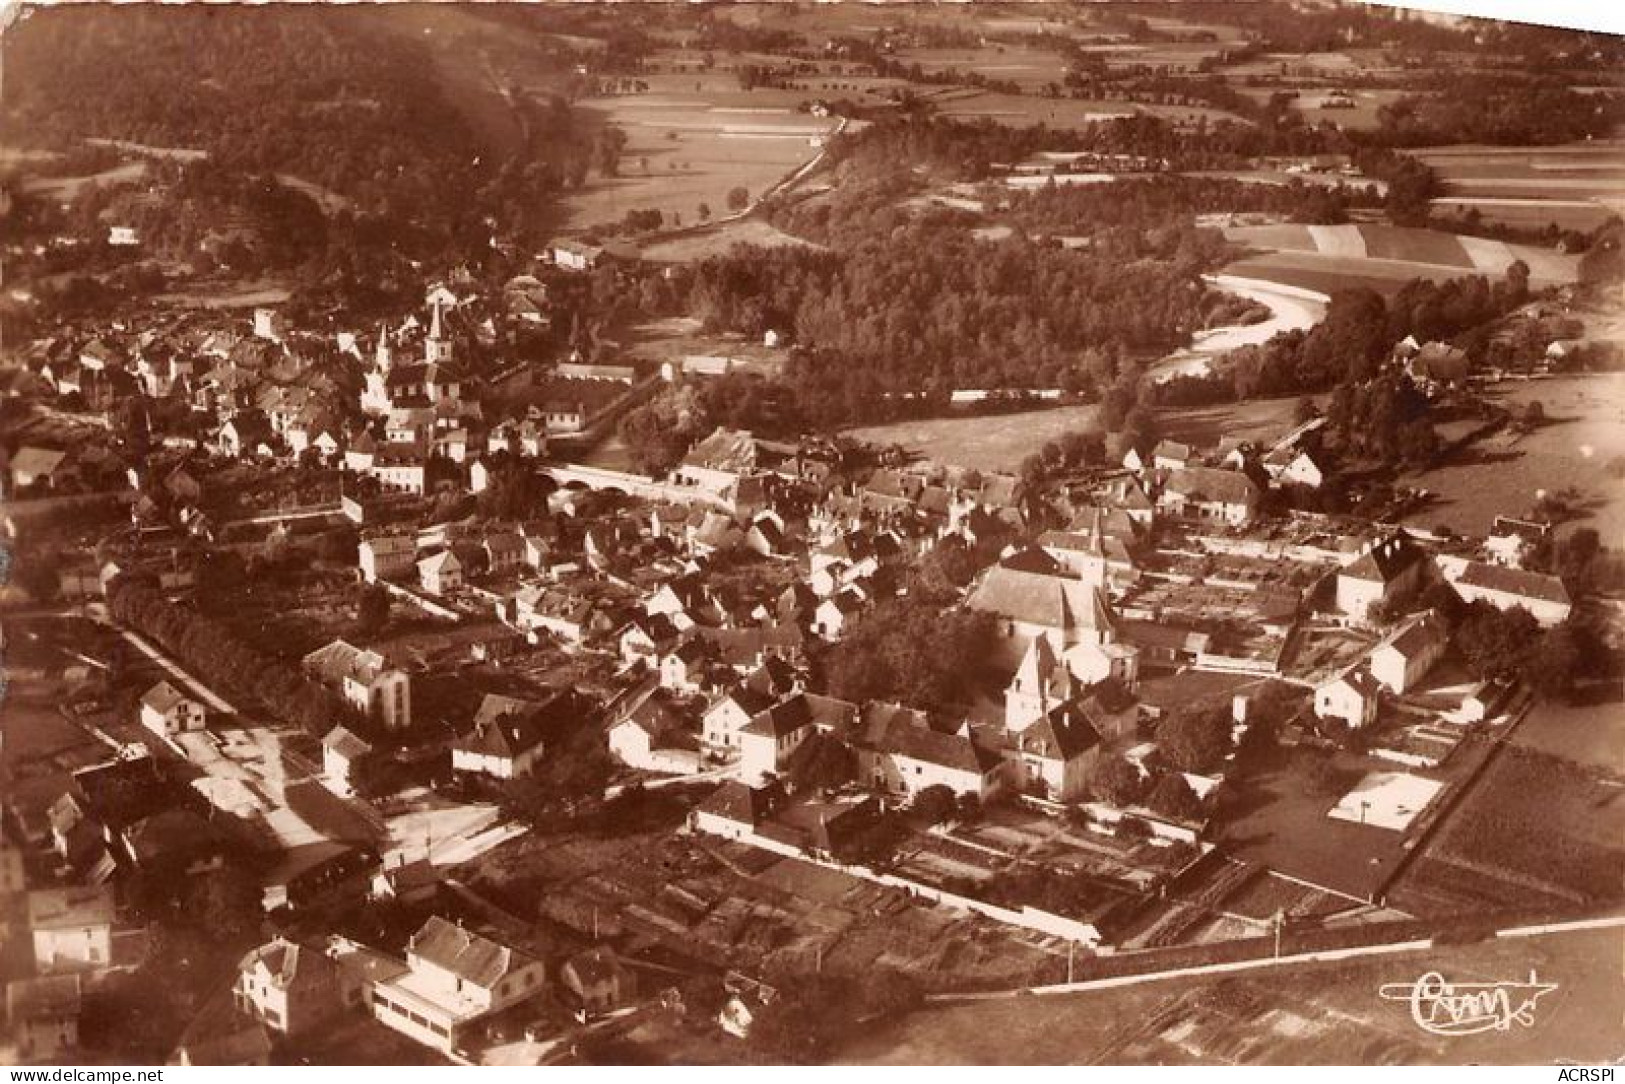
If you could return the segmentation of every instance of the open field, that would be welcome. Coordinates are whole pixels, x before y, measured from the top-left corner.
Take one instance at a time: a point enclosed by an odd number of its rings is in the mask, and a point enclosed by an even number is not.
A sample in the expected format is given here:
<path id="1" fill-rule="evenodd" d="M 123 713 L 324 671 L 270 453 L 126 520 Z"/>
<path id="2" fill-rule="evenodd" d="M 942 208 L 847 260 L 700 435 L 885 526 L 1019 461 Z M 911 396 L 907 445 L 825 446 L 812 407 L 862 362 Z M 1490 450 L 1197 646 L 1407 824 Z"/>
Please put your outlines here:
<path id="1" fill-rule="evenodd" d="M 813 141 L 833 130 L 837 121 L 796 112 L 795 106 L 810 96 L 798 91 L 728 89 L 722 79 L 667 74 L 650 76 L 650 93 L 582 100 L 580 107 L 623 129 L 628 137 L 617 178 L 594 177 L 566 201 L 573 225 L 583 226 L 620 220 L 628 211 L 654 209 L 688 223 L 699 223 L 698 205 L 705 202 L 716 217 L 728 213 L 727 193 L 739 186 L 755 197 L 819 153 Z"/>
<path id="2" fill-rule="evenodd" d="M 1278 252 L 1265 255 L 1243 258 L 1225 266 L 1225 274 L 1273 282 L 1329 295 L 1341 289 L 1368 287 L 1385 296 L 1393 296 L 1407 283 L 1416 279 L 1443 281 L 1470 273 L 1448 268 L 1424 268 L 1420 265 L 1387 261 L 1354 260 L 1311 253 Z"/>
<path id="3" fill-rule="evenodd" d="M 1578 258 L 1549 248 L 1454 235 L 1440 231 L 1375 225 L 1306 226 L 1284 225 L 1227 227 L 1223 232 L 1229 241 L 1283 255 L 1314 257 L 1327 270 L 1345 269 L 1353 275 L 1429 277 L 1470 274 L 1502 275 L 1513 262 L 1521 260 L 1530 267 L 1532 284 L 1540 286 L 1573 282 L 1577 276 Z"/>
<path id="4" fill-rule="evenodd" d="M 1571 199 L 1545 199 L 1517 197 L 1447 196 L 1430 201 L 1435 213 L 1444 215 L 1467 214 L 1476 209 L 1482 221 L 1520 228 L 1543 229 L 1548 225 L 1583 231 L 1593 230 L 1619 211 L 1617 206 L 1603 200 Z"/>
<path id="5" fill-rule="evenodd" d="M 1257 184 L 1284 186 L 1295 184 L 1347 189 L 1356 193 L 1364 193 L 1369 190 L 1381 196 L 1387 192 L 1387 182 L 1360 174 L 1348 174 L 1333 172 L 1289 173 L 1284 170 L 1252 169 L 1248 170 L 1208 170 L 1190 171 L 1184 175 L 1222 178 Z"/>
<path id="6" fill-rule="evenodd" d="M 1593 142 L 1542 147 L 1490 147 L 1470 145 L 1424 148 L 1413 153 L 1437 172 L 1444 192 L 1434 205 L 1445 211 L 1475 207 L 1486 221 L 1541 228 L 1551 221 L 1564 228 L 1590 229 L 1625 207 L 1625 140 L 1599 140 Z"/>
<path id="7" fill-rule="evenodd" d="M 1625 775 L 1625 704 L 1615 694 L 1597 703 L 1571 705 L 1547 699 L 1537 704 L 1523 722 L 1514 736 L 1514 745 L 1535 750 L 1618 775 Z"/>
<path id="8" fill-rule="evenodd" d="M 1573 762 L 1513 744 L 1490 765 L 1424 848 L 1419 862 L 1402 876 L 1391 894 L 1396 906 L 1411 910 L 1408 890 L 1437 899 L 1459 898 L 1462 910 L 1494 906 L 1586 906 L 1618 900 L 1625 869 L 1625 791 L 1616 780 L 1595 778 Z"/>
<path id="9" fill-rule="evenodd" d="M 78 198 L 83 190 L 92 185 L 98 185 L 104 188 L 138 183 L 146 174 L 147 167 L 145 162 L 136 161 L 123 163 L 115 167 L 91 175 L 68 177 L 31 176 L 24 179 L 22 186 L 27 193 L 68 202 Z"/>
<path id="10" fill-rule="evenodd" d="M 1379 109 L 1409 93 L 1403 90 L 1339 87 L 1325 78 L 1336 78 L 1329 69 L 1325 77 L 1317 84 L 1288 83 L 1242 88 L 1242 92 L 1261 103 L 1267 102 L 1273 94 L 1284 91 L 1296 94 L 1289 105 L 1311 125 L 1329 122 L 1350 130 L 1373 130 L 1379 127 Z M 1355 104 L 1353 108 L 1322 108 L 1322 102 L 1334 88 L 1346 91 Z M 1230 71 L 1256 67 L 1263 62 L 1255 61 Z M 1318 54 L 1323 59 L 1337 54 Z M 1266 74 L 1276 74 L 1274 69 Z"/>
<path id="11" fill-rule="evenodd" d="M 905 64 L 918 64 L 925 73 L 933 74 L 945 71 L 974 72 L 991 79 L 1013 81 L 1025 91 L 1040 89 L 1047 83 L 1061 83 L 1068 67 L 1063 57 L 1057 52 L 1020 45 L 995 45 L 991 48 L 938 49 L 914 48 L 899 51 L 894 58 Z"/>
<path id="12" fill-rule="evenodd" d="M 1621 1048 L 1625 985 L 1620 982 L 1621 930 L 1609 929 L 1510 939 L 1357 960 L 1262 970 L 1236 977 L 1158 982 L 1084 993 L 936 1005 L 854 1039 L 838 1056 L 842 1063 L 935 1064 L 1534 1064 L 1569 1058 L 1582 1063 L 1614 1057 Z M 1532 971 L 1558 988 L 1540 998 L 1530 1024 L 1474 1035 L 1443 1037 L 1427 1034 L 1412 1021 L 1408 1005 L 1379 997 L 1382 984 L 1413 981 L 1426 971 L 1437 971 L 1454 983 L 1524 981 Z"/>
<path id="13" fill-rule="evenodd" d="M 651 262 L 668 263 L 686 263 L 723 255 L 735 246 L 741 244 L 767 248 L 787 246 L 819 247 L 810 242 L 778 229 L 765 221 L 749 218 L 727 223 L 714 228 L 656 242 L 640 250 L 642 258 Z"/>
<path id="14" fill-rule="evenodd" d="M 1098 407 L 1094 405 L 1079 405 L 990 416 L 981 415 L 913 420 L 847 430 L 847 436 L 881 445 L 896 443 L 934 462 L 995 471 L 1016 471 L 1023 459 L 1053 438 L 1094 425 Z"/>
<path id="15" fill-rule="evenodd" d="M 992 415 L 972 415 L 910 420 L 847 430 L 847 436 L 881 445 L 896 443 L 936 463 L 997 471 L 1016 471 L 1026 456 L 1039 450 L 1047 441 L 1076 430 L 1094 426 L 1097 406 L 1088 404 Z M 1158 411 L 1158 418 L 1165 434 L 1207 448 L 1226 435 L 1271 442 L 1291 428 L 1291 415 L 1297 399 L 1285 398 L 1207 407 Z"/>
<path id="16" fill-rule="evenodd" d="M 1625 374 L 1600 374 L 1503 383 L 1489 389 L 1486 396 L 1515 412 L 1534 400 L 1542 403 L 1549 422 L 1523 438 L 1509 451 L 1468 451 L 1450 462 L 1415 476 L 1410 483 L 1433 491 L 1438 499 L 1407 517 L 1412 523 L 1448 526 L 1459 532 L 1485 535 L 1497 514 L 1523 514 L 1534 501 L 1538 490 L 1554 491 L 1573 484 L 1592 500 L 1588 515 L 1576 523 L 1597 528 L 1606 546 L 1625 545 L 1625 487 L 1604 472 L 1604 463 L 1625 453 Z"/>
<path id="17" fill-rule="evenodd" d="M 1203 60 L 1216 57 L 1236 43 L 1212 42 L 1131 42 L 1113 41 L 1081 46 L 1080 50 L 1101 55 L 1109 68 L 1121 68 L 1141 65 L 1190 71 L 1196 69 Z"/>
<path id="18" fill-rule="evenodd" d="M 1193 124 L 1203 115 L 1211 122 L 1225 119 L 1241 122 L 1235 115 L 1210 107 L 1190 106 L 1148 105 L 1115 100 L 1079 100 L 978 92 L 941 98 L 936 111 L 941 116 L 972 119 L 985 118 L 1012 125 L 1029 125 L 1041 122 L 1052 128 L 1078 128 L 1104 119 L 1137 114 L 1151 114 L 1175 123 Z"/>

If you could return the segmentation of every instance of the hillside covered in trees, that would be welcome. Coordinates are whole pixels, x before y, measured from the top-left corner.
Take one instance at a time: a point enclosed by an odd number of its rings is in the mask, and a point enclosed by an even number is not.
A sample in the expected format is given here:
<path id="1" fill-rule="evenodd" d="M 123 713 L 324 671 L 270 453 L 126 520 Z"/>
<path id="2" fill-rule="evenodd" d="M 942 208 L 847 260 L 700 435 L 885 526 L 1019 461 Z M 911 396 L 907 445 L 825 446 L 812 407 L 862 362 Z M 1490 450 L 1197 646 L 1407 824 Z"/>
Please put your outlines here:
<path id="1" fill-rule="evenodd" d="M 246 176 L 275 175 L 318 187 L 340 198 L 354 214 L 430 228 L 437 237 L 470 240 L 489 230 L 485 216 L 502 212 L 518 224 L 545 220 L 552 195 L 583 183 L 590 171 L 613 174 L 624 137 L 570 108 L 565 100 L 509 95 L 502 125 L 518 135 L 499 139 L 495 124 L 469 106 L 470 88 L 450 74 L 460 59 L 426 37 L 413 38 L 388 12 L 365 7 L 312 9 L 281 5 L 225 11 L 191 6 L 91 6 L 36 10 L 7 31 L 7 92 L 3 115 L 7 143 L 79 155 L 86 139 L 113 140 L 178 162 L 196 157 L 165 154 L 174 150 L 204 152 L 215 170 Z M 486 92 L 500 107 L 505 87 L 487 86 Z"/>

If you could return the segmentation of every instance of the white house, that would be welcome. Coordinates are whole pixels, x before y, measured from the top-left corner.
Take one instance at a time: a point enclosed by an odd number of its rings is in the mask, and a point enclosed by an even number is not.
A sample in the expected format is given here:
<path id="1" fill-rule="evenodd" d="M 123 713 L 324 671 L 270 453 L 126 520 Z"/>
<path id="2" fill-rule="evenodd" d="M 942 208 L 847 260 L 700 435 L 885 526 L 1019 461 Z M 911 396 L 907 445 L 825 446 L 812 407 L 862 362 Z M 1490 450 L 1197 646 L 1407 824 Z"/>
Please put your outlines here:
<path id="1" fill-rule="evenodd" d="M 111 884 L 40 889 L 28 892 L 27 917 L 32 939 L 35 972 L 42 975 L 106 969 L 112 962 L 113 932 L 115 912 L 114 890 Z"/>
<path id="2" fill-rule="evenodd" d="M 423 590 L 431 595 L 442 596 L 452 594 L 463 587 L 463 565 L 449 548 L 417 562 L 420 584 Z"/>
<path id="3" fill-rule="evenodd" d="M 700 770 L 700 757 L 683 718 L 658 695 L 645 695 L 619 717 L 608 731 L 608 743 L 611 753 L 624 764 L 645 771 L 686 774 Z"/>
<path id="4" fill-rule="evenodd" d="M 871 703 L 863 708 L 859 738 L 855 743 L 859 778 L 876 789 L 911 799 L 930 786 L 943 785 L 957 794 L 970 794 L 985 800 L 1003 788 L 1004 761 L 999 752 L 973 734 L 967 724 L 950 733 L 935 729 L 923 712 L 893 704 Z"/>
<path id="5" fill-rule="evenodd" d="M 747 684 L 740 684 L 719 697 L 706 708 L 701 719 L 701 746 L 713 755 L 725 759 L 733 759 L 739 755 L 740 733 L 758 713 L 772 706 L 772 697 Z"/>
<path id="6" fill-rule="evenodd" d="M 545 985 L 544 964 L 529 954 L 472 932 L 439 916 L 432 916 L 408 942 L 405 972 L 373 983 L 370 1001 L 374 1015 L 382 1023 L 429 1047 L 449 1052 L 463 1045 L 463 1032 L 480 1019 L 540 995 Z"/>
<path id="7" fill-rule="evenodd" d="M 201 703 L 186 696 L 167 681 L 160 681 L 143 695 L 140 705 L 140 720 L 143 726 L 161 737 L 170 737 L 177 733 L 204 729 L 206 716 L 205 709 Z"/>
<path id="8" fill-rule="evenodd" d="M 416 540 L 408 535 L 381 535 L 363 539 L 358 548 L 358 561 L 363 577 L 369 582 L 393 578 L 405 572 L 414 565 L 416 557 Z"/>
<path id="9" fill-rule="evenodd" d="M 1199 466 L 1190 466 L 1170 473 L 1158 501 L 1158 508 L 1177 516 L 1217 522 L 1232 526 L 1242 526 L 1250 522 L 1257 510 L 1260 499 L 1259 487 L 1243 472 Z"/>
<path id="10" fill-rule="evenodd" d="M 1276 476 L 1279 482 L 1318 488 L 1325 480 L 1324 471 L 1308 453 L 1299 451 Z"/>
<path id="11" fill-rule="evenodd" d="M 451 746 L 453 771 L 488 775 L 500 779 L 515 779 L 529 774 L 544 752 L 546 733 L 544 713 L 548 705 L 488 693 L 475 715 L 471 731 L 457 739 Z"/>
<path id="12" fill-rule="evenodd" d="M 341 639 L 306 655 L 302 661 L 302 668 L 323 684 L 337 691 L 352 705 L 390 730 L 405 729 L 412 722 L 410 677 L 404 670 L 390 665 L 383 655 L 375 651 L 358 648 Z"/>
<path id="13" fill-rule="evenodd" d="M 1483 601 L 1503 611 L 1521 607 L 1529 611 L 1543 628 L 1550 628 L 1565 621 L 1572 611 L 1572 601 L 1561 579 L 1550 575 L 1475 561 L 1469 561 L 1461 565 L 1451 581 L 1458 595 L 1466 602 Z"/>
<path id="14" fill-rule="evenodd" d="M 1449 634 L 1441 617 L 1432 610 L 1409 618 L 1374 647 L 1369 656 L 1369 670 L 1378 682 L 1396 695 L 1402 695 L 1418 684 L 1440 659 L 1448 646 Z"/>
<path id="15" fill-rule="evenodd" d="M 372 751 L 372 746 L 343 726 L 337 726 L 323 738 L 323 759 L 324 783 L 331 789 L 343 796 L 353 795 L 357 765 Z"/>
<path id="16" fill-rule="evenodd" d="M 11 980 L 5 987 L 5 1002 L 11 1042 L 9 1064 L 56 1064 L 77 1059 L 70 1055 L 79 1045 L 79 1023 L 83 1002 L 83 985 L 79 975 L 55 975 Z"/>
<path id="17" fill-rule="evenodd" d="M 856 588 L 847 587 L 824 599 L 815 610 L 812 630 L 827 640 L 839 640 L 850 624 L 865 608 L 865 598 Z"/>
<path id="18" fill-rule="evenodd" d="M 1103 744 L 1102 736 L 1091 720 L 1085 703 L 1075 698 L 1048 707 L 1040 716 L 1006 735 L 1005 755 L 1013 767 L 1016 785 L 1021 789 L 1053 801 L 1074 802 L 1085 797 L 1089 777 Z"/>
<path id="19" fill-rule="evenodd" d="M 1338 609 L 1356 620 L 1370 620 L 1374 608 L 1409 596 L 1422 587 L 1428 555 L 1401 531 L 1384 537 L 1340 569 L 1337 576 L 1336 597 Z"/>
<path id="20" fill-rule="evenodd" d="M 1314 701 L 1316 715 L 1323 719 L 1338 718 L 1352 727 L 1369 726 L 1376 718 L 1381 686 L 1371 674 L 1357 664 L 1315 688 Z"/>
<path id="21" fill-rule="evenodd" d="M 857 705 L 833 698 L 804 692 L 796 692 L 754 716 L 751 722 L 737 732 L 740 755 L 740 777 L 747 780 L 758 779 L 782 771 L 789 759 L 805 740 L 817 730 L 846 730 L 857 717 Z"/>
<path id="22" fill-rule="evenodd" d="M 344 985 L 339 965 L 322 951 L 279 938 L 250 951 L 239 964 L 238 975 L 232 991 L 235 1004 L 246 1015 L 285 1035 L 303 1034 L 325 1023 L 345 1009 Z"/>
<path id="23" fill-rule="evenodd" d="M 1189 445 L 1165 439 L 1158 443 L 1151 453 L 1151 464 L 1154 469 L 1165 470 L 1182 470 L 1191 464 L 1193 459 L 1193 450 Z"/>

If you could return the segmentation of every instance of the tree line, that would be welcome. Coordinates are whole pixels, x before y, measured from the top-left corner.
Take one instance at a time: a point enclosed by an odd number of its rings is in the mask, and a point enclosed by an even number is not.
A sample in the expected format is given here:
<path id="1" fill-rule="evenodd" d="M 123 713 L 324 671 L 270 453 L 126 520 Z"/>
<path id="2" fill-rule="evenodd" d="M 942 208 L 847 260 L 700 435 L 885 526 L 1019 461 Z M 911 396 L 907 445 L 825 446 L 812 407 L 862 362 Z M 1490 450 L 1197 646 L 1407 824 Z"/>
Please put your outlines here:
<path id="1" fill-rule="evenodd" d="M 354 714 L 336 697 L 287 664 L 248 647 L 226 627 L 190 609 L 167 600 L 157 588 L 136 573 L 117 576 L 108 586 L 107 603 L 114 621 L 148 637 L 206 682 L 240 695 L 249 695 L 275 716 L 319 736 L 341 721 L 348 721 Z"/>

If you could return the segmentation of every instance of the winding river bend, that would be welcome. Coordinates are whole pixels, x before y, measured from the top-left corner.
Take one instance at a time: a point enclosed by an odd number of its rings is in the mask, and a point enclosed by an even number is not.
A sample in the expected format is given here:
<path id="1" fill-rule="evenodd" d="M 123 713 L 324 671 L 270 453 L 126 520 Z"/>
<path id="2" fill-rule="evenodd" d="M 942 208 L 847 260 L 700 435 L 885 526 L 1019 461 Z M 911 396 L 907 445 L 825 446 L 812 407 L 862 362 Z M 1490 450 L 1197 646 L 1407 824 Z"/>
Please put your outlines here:
<path id="1" fill-rule="evenodd" d="M 1312 327 L 1324 317 L 1329 298 L 1323 293 L 1278 283 L 1220 273 L 1203 277 L 1207 283 L 1230 294 L 1262 304 L 1270 310 L 1270 318 L 1257 323 L 1216 327 L 1199 332 L 1189 346 L 1168 355 L 1150 367 L 1149 376 L 1154 383 L 1185 375 L 1197 376 L 1209 373 L 1212 360 L 1240 347 L 1262 344 L 1279 332 Z"/>

